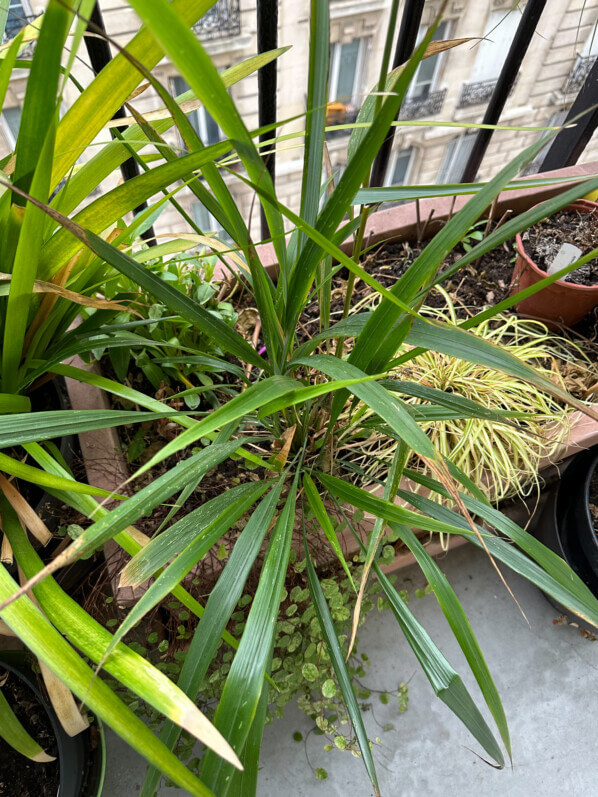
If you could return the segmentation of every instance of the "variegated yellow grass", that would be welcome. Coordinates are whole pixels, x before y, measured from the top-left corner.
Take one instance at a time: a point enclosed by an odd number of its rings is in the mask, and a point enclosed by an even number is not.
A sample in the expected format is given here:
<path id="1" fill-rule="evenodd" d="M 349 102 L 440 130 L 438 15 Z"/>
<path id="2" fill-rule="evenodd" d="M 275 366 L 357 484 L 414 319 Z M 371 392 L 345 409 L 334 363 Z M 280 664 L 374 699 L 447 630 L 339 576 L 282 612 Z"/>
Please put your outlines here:
<path id="1" fill-rule="evenodd" d="M 513 495 L 528 496 L 541 485 L 538 474 L 542 465 L 553 458 L 568 434 L 571 410 L 535 386 L 502 372 L 433 351 L 427 351 L 392 372 L 394 378 L 410 381 L 468 398 L 489 409 L 525 413 L 525 417 L 511 419 L 503 423 L 479 418 L 458 418 L 425 422 L 423 427 L 439 452 L 456 465 L 481 488 L 491 502 L 496 503 Z M 500 315 L 481 324 L 476 330 L 477 335 L 502 347 L 561 387 L 565 386 L 553 345 L 554 337 L 541 322 L 523 320 L 514 315 Z M 395 441 L 381 436 L 371 438 L 363 457 L 365 473 L 372 478 L 379 478 L 391 462 L 396 446 Z M 445 322 L 456 323 L 457 319 L 454 308 L 447 294 L 443 291 L 447 305 L 445 310 L 426 309 L 426 315 Z M 410 466 L 425 473 L 427 467 L 414 459 Z M 405 397 L 408 404 L 419 404 L 422 400 L 415 397 Z"/>

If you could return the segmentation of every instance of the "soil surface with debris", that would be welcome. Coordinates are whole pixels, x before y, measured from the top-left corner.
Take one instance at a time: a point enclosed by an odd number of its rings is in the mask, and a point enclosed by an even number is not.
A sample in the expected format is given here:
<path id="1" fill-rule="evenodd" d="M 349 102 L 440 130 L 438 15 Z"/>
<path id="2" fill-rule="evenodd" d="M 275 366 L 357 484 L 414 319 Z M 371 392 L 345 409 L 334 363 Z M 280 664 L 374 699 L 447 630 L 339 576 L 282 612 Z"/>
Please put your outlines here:
<path id="1" fill-rule="evenodd" d="M 8 701 L 19 721 L 30 735 L 48 755 L 54 756 L 56 760 L 46 763 L 37 763 L 21 755 L 0 738 L 0 794 L 9 797 L 57 797 L 60 778 L 60 769 L 57 757 L 58 750 L 56 740 L 49 717 L 32 690 L 11 672 L 0 672 L 1 677 L 6 679 L 1 688 L 4 696 Z"/>
<path id="2" fill-rule="evenodd" d="M 598 247 L 598 223 L 594 214 L 570 210 L 563 210 L 522 233 L 522 240 L 528 255 L 541 270 L 547 271 L 564 242 L 578 247 L 584 255 Z M 565 276 L 564 280 L 576 284 L 588 286 L 598 285 L 598 257 Z"/>

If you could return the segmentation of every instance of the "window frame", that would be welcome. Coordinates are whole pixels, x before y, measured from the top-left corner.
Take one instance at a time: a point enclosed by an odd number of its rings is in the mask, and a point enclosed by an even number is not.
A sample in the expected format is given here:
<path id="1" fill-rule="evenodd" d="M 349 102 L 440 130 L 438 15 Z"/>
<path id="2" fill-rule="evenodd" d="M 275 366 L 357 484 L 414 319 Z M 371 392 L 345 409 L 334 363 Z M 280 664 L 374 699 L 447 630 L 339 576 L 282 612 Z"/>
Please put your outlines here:
<path id="1" fill-rule="evenodd" d="M 431 57 L 435 58 L 435 65 L 432 77 L 429 83 L 430 88 L 427 94 L 415 94 L 416 85 L 426 85 L 424 84 L 418 84 L 417 79 L 421 68 L 421 64 L 419 64 L 411 81 L 406 94 L 406 98 L 415 100 L 419 99 L 424 100 L 437 90 L 440 79 L 440 74 L 446 53 L 443 52 Z M 433 41 L 448 39 L 450 37 L 453 26 L 453 19 L 446 19 L 442 21 L 437 29 L 436 33 L 446 25 L 446 29 L 441 33 L 438 38 L 434 38 Z M 416 42 L 416 46 L 420 44 L 425 35 L 428 30 L 428 26 L 423 25 L 419 28 Z"/>
<path id="2" fill-rule="evenodd" d="M 328 102 L 342 102 L 360 107 L 362 103 L 362 97 L 364 90 L 363 84 L 364 80 L 364 65 L 366 60 L 370 42 L 370 37 L 364 36 L 361 37 L 357 36 L 347 42 L 338 41 L 331 44 L 331 48 L 329 74 L 329 81 Z M 351 98 L 341 98 L 337 97 L 338 89 L 338 81 L 340 69 L 341 54 L 343 45 L 349 44 L 356 40 L 359 40 Z"/>
<path id="3" fill-rule="evenodd" d="M 6 28 L 7 28 L 13 24 L 15 25 L 15 32 L 7 37 L 6 29 L 2 39 L 5 41 L 9 40 L 20 31 L 20 29 L 26 25 L 28 19 L 34 16 L 30 0 L 9 0 L 8 12 L 7 13 Z M 15 6 L 19 4 L 23 17 L 23 22 L 16 29 L 16 24 L 20 17 L 12 15 L 13 5 Z"/>
<path id="4" fill-rule="evenodd" d="M 476 137 L 476 133 L 463 133 L 449 140 L 440 169 L 437 176 L 437 183 L 443 185 L 459 182 L 463 173 L 466 162 L 471 150 L 465 152 L 465 156 L 460 174 L 454 179 L 447 179 L 454 168 L 461 153 L 463 146 L 466 141 L 471 141 L 472 148 Z M 450 147 L 454 147 L 453 152 L 449 154 Z M 450 157 L 450 163 L 447 163 Z"/>
<path id="5" fill-rule="evenodd" d="M 487 17 L 482 40 L 478 43 L 476 56 L 468 82 L 472 84 L 485 83 L 497 80 L 504 64 L 510 47 L 516 32 L 520 19 L 517 15 L 516 9 L 508 9 L 504 8 L 490 10 Z M 504 41 L 500 38 L 509 28 L 510 23 L 500 29 L 509 17 L 516 22 L 509 39 Z M 482 72 L 480 66 L 482 62 L 492 67 L 492 74 L 486 75 Z M 498 50 L 498 59 L 490 50 L 491 46 L 502 45 L 502 50 Z M 485 39 L 489 36 L 493 36 L 497 34 L 495 38 Z M 482 73 L 476 75 L 476 70 Z M 492 22 L 493 17 L 496 21 Z"/>
<path id="6" fill-rule="evenodd" d="M 5 114 L 5 110 L 10 110 L 17 109 L 22 117 L 22 107 L 17 105 L 7 107 L 0 112 L 0 126 L 4 135 L 7 144 L 11 150 L 15 150 L 17 137 L 14 133 L 9 123 Z"/>
<path id="7" fill-rule="evenodd" d="M 409 160 L 405 172 L 405 176 L 402 183 L 397 185 L 408 185 L 413 169 L 416 152 L 416 149 L 413 145 L 408 147 L 395 147 L 392 152 L 387 171 L 384 180 L 384 186 L 393 186 L 398 184 L 394 182 L 394 174 L 397 164 L 399 158 L 407 152 Z"/>

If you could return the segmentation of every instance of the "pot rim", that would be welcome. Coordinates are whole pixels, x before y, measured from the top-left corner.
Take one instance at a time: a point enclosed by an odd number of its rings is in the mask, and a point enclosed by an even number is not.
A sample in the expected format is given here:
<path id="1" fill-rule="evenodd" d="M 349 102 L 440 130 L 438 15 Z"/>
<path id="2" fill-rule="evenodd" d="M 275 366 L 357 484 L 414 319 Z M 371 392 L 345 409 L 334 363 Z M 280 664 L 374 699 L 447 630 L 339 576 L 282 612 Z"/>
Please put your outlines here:
<path id="1" fill-rule="evenodd" d="M 517 233 L 515 237 L 518 256 L 522 258 L 525 263 L 525 267 L 529 267 L 535 275 L 543 279 L 547 276 L 547 272 L 538 267 L 526 251 L 521 237 L 521 233 Z M 559 279 L 552 284 L 566 289 L 572 292 L 587 293 L 594 293 L 598 294 L 598 285 L 594 285 L 590 286 L 567 282 L 563 279 Z M 585 208 L 585 212 L 589 213 L 593 212 L 598 216 L 598 203 L 584 199 L 580 199 L 566 206 L 563 210 L 575 209 L 582 210 Z"/>

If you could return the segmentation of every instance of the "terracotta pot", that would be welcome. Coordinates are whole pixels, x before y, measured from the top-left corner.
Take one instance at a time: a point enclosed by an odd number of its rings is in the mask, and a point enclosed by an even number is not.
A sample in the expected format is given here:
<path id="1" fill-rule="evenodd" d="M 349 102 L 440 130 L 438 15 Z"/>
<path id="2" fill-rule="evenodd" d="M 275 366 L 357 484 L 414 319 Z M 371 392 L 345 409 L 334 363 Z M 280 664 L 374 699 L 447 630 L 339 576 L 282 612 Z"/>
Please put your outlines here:
<path id="1" fill-rule="evenodd" d="M 598 304 L 598 286 L 584 286 L 562 280 L 558 280 L 515 305 L 517 312 L 549 322 L 571 326 L 579 321 Z M 512 295 L 535 284 L 547 276 L 546 272 L 537 266 L 526 251 L 520 234 L 516 234 L 516 243 L 518 255 L 513 275 L 511 290 Z M 565 208 L 565 210 L 573 210 L 583 213 L 591 213 L 598 218 L 598 204 L 585 200 L 578 200 Z"/>

